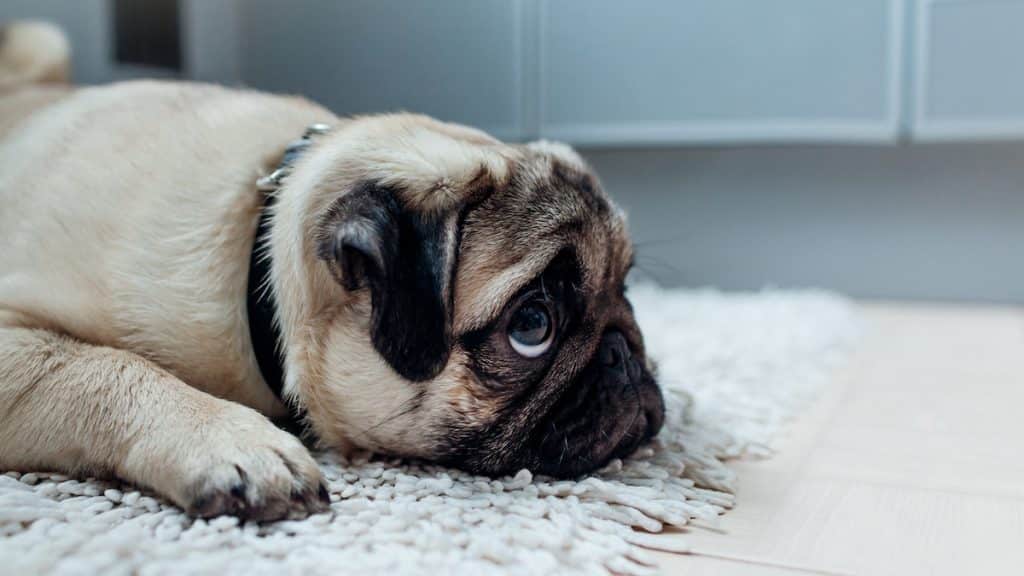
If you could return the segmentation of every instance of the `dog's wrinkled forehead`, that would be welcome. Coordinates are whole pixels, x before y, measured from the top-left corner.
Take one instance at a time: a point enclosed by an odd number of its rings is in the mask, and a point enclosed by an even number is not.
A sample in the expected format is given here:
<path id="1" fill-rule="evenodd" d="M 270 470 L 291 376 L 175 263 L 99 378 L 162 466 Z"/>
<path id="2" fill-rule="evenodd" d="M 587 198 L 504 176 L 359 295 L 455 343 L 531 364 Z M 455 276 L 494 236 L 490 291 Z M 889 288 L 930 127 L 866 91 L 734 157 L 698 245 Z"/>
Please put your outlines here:
<path id="1" fill-rule="evenodd" d="M 321 191 L 303 213 L 328 214 L 338 198 L 336 190 L 351 190 L 366 182 L 395 191 L 404 209 L 446 224 L 442 233 L 454 241 L 443 242 L 450 255 L 437 265 L 452 266 L 441 285 L 444 300 L 453 304 L 451 327 L 456 334 L 479 328 L 491 320 L 518 290 L 542 273 L 549 262 L 563 250 L 570 249 L 580 269 L 583 290 L 594 293 L 621 282 L 633 254 L 622 212 L 612 203 L 585 162 L 567 145 L 543 141 L 519 146 L 504 144 L 477 130 L 416 115 L 400 114 L 353 119 L 318 146 L 324 151 L 309 160 L 317 169 L 306 172 L 321 175 L 315 184 Z"/>
<path id="2" fill-rule="evenodd" d="M 316 145 L 322 152 L 309 161 L 317 165 L 309 173 L 318 175 L 316 185 L 325 192 L 317 196 L 319 204 L 311 207 L 311 213 L 322 213 L 336 198 L 338 190 L 347 190 L 362 181 L 396 190 L 407 208 L 415 211 L 440 213 L 458 209 L 479 179 L 485 176 L 495 182 L 503 182 L 507 179 L 510 162 L 516 151 L 480 131 L 464 126 L 440 122 L 429 117 L 407 114 L 392 114 L 349 119 Z"/>
<path id="3" fill-rule="evenodd" d="M 496 188 L 491 195 L 467 213 L 463 226 L 456 285 L 455 331 L 462 332 L 482 326 L 492 319 L 515 293 L 538 276 L 555 257 L 565 251 L 571 252 L 580 268 L 583 292 L 594 294 L 622 281 L 632 259 L 632 248 L 626 231 L 624 214 L 609 199 L 584 161 L 568 146 L 543 141 L 522 146 L 523 156 L 511 167 L 507 185 Z"/>

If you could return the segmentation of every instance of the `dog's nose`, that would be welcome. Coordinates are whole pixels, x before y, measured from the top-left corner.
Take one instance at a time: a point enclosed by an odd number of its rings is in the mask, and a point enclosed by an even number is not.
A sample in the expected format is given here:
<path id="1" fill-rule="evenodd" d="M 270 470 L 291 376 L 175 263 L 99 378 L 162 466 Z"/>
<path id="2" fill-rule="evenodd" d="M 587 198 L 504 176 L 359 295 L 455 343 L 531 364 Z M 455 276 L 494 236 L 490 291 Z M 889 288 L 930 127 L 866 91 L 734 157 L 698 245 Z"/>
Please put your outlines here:
<path id="1" fill-rule="evenodd" d="M 619 330 L 609 330 L 603 334 L 599 345 L 598 356 L 603 366 L 610 370 L 621 371 L 626 372 L 628 360 L 631 358 L 631 352 L 625 337 Z"/>

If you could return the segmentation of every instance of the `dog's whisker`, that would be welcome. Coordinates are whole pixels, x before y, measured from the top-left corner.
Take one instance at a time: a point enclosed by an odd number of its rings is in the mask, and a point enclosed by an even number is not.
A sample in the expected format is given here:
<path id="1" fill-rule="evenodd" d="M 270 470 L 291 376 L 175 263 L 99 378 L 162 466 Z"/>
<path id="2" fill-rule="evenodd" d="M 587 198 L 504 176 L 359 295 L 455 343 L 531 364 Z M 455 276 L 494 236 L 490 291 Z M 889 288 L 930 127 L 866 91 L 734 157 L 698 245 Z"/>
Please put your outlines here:
<path id="1" fill-rule="evenodd" d="M 376 423 L 366 428 L 361 429 L 360 432 L 364 434 L 368 434 L 384 425 L 410 413 L 416 409 L 417 405 L 414 403 L 415 397 L 411 397 L 403 402 L 394 410 L 382 418 Z"/>
<path id="2" fill-rule="evenodd" d="M 639 258 L 646 260 L 648 264 L 654 264 L 668 270 L 678 274 L 682 274 L 685 272 L 675 265 L 655 256 L 648 254 L 639 254 Z"/>
<path id="3" fill-rule="evenodd" d="M 671 243 L 682 242 L 688 240 L 689 236 L 685 234 L 681 234 L 673 236 L 650 239 L 639 242 L 634 242 L 633 245 L 635 249 L 663 245 Z"/>

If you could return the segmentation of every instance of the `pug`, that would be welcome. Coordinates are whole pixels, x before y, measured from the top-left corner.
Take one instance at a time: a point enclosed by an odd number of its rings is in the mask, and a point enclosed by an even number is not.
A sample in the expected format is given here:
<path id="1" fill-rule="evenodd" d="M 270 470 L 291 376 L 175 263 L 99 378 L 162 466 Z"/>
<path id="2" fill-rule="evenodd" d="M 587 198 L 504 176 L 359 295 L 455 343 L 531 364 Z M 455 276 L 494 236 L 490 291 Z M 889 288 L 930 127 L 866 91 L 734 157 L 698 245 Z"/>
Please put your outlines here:
<path id="1" fill-rule="evenodd" d="M 624 217 L 577 152 L 558 143 L 505 144 L 475 129 L 408 113 L 342 118 L 305 99 L 193 83 L 136 81 L 89 88 L 46 87 L 24 80 L 0 96 L 0 468 L 115 477 L 149 488 L 197 517 L 231 515 L 263 521 L 323 511 L 328 499 L 317 464 L 299 438 L 271 422 L 293 416 L 305 427 L 307 443 L 344 452 L 359 449 L 430 461 L 485 475 L 503 475 L 523 468 L 554 477 L 578 477 L 630 452 L 660 431 L 664 404 L 624 287 L 634 256 Z"/>

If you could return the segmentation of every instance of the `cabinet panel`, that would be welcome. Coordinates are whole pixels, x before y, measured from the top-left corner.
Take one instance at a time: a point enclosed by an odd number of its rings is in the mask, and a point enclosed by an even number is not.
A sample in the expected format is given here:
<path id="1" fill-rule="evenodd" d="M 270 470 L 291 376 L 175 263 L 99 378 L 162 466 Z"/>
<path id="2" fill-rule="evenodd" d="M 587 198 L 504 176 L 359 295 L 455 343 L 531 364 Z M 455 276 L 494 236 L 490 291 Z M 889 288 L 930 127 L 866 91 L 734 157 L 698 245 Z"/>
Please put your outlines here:
<path id="1" fill-rule="evenodd" d="M 242 3 L 241 37 L 243 42 L 240 73 L 245 82 L 258 88 L 303 94 L 343 114 L 407 110 L 477 126 L 503 137 L 519 137 L 522 133 L 522 6 L 520 1 L 492 0 L 446 0 L 434 2 L 410 2 L 403 0 L 290 1 L 250 0 Z"/>
<path id="2" fill-rule="evenodd" d="M 846 140 L 887 141 L 897 137 L 902 31 L 902 4 L 897 0 L 777 0 L 768 3 L 745 0 L 540 0 L 540 87 L 539 120 L 541 135 L 592 144 L 753 141 Z"/>
<path id="3" fill-rule="evenodd" d="M 916 5 L 916 35 L 914 89 L 915 101 L 912 129 L 914 137 L 925 140 L 1010 138 L 1024 138 L 1024 32 L 1024 0 L 919 0 Z"/>

